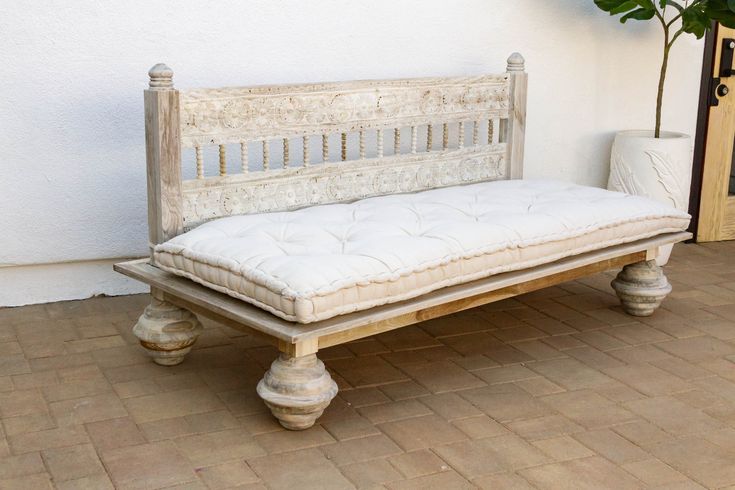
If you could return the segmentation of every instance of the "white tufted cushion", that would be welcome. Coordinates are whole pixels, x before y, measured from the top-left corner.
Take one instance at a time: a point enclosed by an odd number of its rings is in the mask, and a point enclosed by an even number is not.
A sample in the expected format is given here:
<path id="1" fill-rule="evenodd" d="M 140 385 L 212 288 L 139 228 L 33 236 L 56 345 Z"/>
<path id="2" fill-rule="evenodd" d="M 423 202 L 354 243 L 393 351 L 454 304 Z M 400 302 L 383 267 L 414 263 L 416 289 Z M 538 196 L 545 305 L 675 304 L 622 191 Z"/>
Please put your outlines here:
<path id="1" fill-rule="evenodd" d="M 418 193 L 375 197 L 351 203 L 317 206 L 296 211 L 228 217 L 208 222 L 155 248 L 155 263 L 161 268 L 253 304 L 287 320 L 307 323 L 420 295 L 436 289 L 512 270 L 522 269 L 588 251 L 688 228 L 690 215 L 648 199 L 599 189 L 551 181 L 518 180 L 491 182 L 437 189 Z"/>

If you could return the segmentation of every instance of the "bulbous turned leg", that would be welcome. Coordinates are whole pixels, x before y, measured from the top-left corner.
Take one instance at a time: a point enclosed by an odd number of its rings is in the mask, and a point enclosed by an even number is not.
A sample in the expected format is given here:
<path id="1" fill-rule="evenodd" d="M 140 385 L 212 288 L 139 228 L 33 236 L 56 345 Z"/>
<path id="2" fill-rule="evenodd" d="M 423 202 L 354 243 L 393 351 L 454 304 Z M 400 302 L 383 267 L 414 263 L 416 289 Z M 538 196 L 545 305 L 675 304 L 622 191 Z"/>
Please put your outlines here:
<path id="1" fill-rule="evenodd" d="M 636 263 L 625 266 L 611 284 L 621 301 L 624 311 L 630 315 L 643 317 L 652 315 L 672 289 L 660 266 L 658 266 L 655 260 L 649 260 Z"/>
<path id="2" fill-rule="evenodd" d="M 311 427 L 336 395 L 338 390 L 337 386 L 325 368 L 323 363 L 313 354 L 301 357 L 291 357 L 282 353 L 273 363 L 257 386 L 257 392 L 284 428 L 291 430 L 303 430 Z"/>
<path id="3" fill-rule="evenodd" d="M 180 308 L 168 302 L 154 298 L 150 304 L 145 310 L 134 327 L 133 332 L 147 352 L 157 364 L 167 366 L 177 365 L 183 361 L 186 354 L 188 354 L 202 330 L 202 325 L 194 314 L 186 309 Z"/>

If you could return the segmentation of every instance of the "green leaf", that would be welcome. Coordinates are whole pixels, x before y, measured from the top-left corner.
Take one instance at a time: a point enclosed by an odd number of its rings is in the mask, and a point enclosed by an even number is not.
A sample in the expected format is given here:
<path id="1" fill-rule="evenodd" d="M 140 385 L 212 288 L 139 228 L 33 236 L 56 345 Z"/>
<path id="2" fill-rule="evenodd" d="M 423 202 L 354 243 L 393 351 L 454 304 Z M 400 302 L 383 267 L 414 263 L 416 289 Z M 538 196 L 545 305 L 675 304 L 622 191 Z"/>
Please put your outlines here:
<path id="1" fill-rule="evenodd" d="M 620 21 L 624 23 L 629 19 L 642 20 L 648 20 L 654 17 L 656 13 L 656 4 L 661 4 L 670 0 L 654 0 L 642 0 L 594 0 L 594 3 L 601 9 L 613 15 L 624 14 Z"/>
<path id="2" fill-rule="evenodd" d="M 707 17 L 709 21 L 714 21 L 718 22 L 724 26 L 730 28 L 735 28 L 735 2 L 732 0 L 707 0 L 702 7 L 702 11 Z M 703 4 L 697 4 L 694 6 L 699 6 Z"/>
<path id="3" fill-rule="evenodd" d="M 685 32 L 695 35 L 698 39 L 702 38 L 710 27 L 711 22 L 703 9 L 695 8 L 687 8 L 682 14 L 682 27 Z"/>
<path id="4" fill-rule="evenodd" d="M 735 28 L 735 0 L 691 0 L 684 4 L 679 0 L 594 0 L 595 5 L 602 10 L 608 12 L 611 16 L 621 15 L 620 21 L 624 23 L 631 19 L 636 20 L 650 20 L 656 15 L 658 9 L 664 6 L 676 9 L 681 16 L 682 28 L 684 32 L 693 34 L 700 39 L 711 27 L 713 21 L 718 22 L 726 27 Z"/>
<path id="5" fill-rule="evenodd" d="M 610 15 L 615 15 L 623 13 L 635 8 L 639 5 L 634 1 L 629 1 L 620 4 L 620 5 L 610 10 Z"/>
<path id="6" fill-rule="evenodd" d="M 653 0 L 594 0 L 594 2 L 600 9 L 614 14 L 618 14 L 632 10 L 636 8 L 645 8 L 647 9 L 654 8 Z"/>
<path id="7" fill-rule="evenodd" d="M 618 13 L 630 10 L 637 7 L 639 5 L 633 0 L 594 0 L 594 3 L 601 9 L 614 15 Z"/>
<path id="8" fill-rule="evenodd" d="M 620 19 L 621 23 L 625 23 L 628 19 L 643 20 L 649 20 L 654 17 L 656 12 L 655 9 L 650 9 L 640 8 L 635 10 L 634 10 L 625 15 Z"/>

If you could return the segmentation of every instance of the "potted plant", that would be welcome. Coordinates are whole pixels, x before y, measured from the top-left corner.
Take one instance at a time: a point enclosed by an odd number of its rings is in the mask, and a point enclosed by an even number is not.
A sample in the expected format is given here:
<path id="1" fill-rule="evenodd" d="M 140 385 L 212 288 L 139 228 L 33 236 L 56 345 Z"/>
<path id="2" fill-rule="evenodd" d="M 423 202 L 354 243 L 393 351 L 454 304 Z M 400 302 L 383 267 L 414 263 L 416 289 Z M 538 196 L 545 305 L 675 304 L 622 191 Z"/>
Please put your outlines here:
<path id="1" fill-rule="evenodd" d="M 673 46 L 682 34 L 692 34 L 699 39 L 712 27 L 714 21 L 735 29 L 735 0 L 593 0 L 597 6 L 611 15 L 622 15 L 620 21 L 624 23 L 631 19 L 645 21 L 654 20 L 662 26 L 664 35 L 662 64 L 659 79 L 656 103 L 656 120 L 653 130 L 621 131 L 616 135 L 612 150 L 610 178 L 608 184 L 609 189 L 649 197 L 669 204 L 684 211 L 688 210 L 692 160 L 692 144 L 690 135 L 661 130 L 663 100 L 669 57 Z M 660 255 L 659 264 L 663 265 L 667 262 L 671 246 Z"/>

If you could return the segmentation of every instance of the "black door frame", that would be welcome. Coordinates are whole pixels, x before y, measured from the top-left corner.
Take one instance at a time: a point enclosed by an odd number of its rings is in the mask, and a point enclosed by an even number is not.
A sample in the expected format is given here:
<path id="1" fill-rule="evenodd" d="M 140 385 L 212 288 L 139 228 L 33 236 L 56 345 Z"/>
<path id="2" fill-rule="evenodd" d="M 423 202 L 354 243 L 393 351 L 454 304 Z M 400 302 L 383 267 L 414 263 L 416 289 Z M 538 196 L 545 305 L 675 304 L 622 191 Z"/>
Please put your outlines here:
<path id="1" fill-rule="evenodd" d="M 696 240 L 698 228 L 705 155 L 709 118 L 709 102 L 713 89 L 713 72 L 716 50 L 716 41 L 718 33 L 718 24 L 714 24 L 713 28 L 706 33 L 705 40 L 697 121 L 694 149 L 689 209 L 692 219 L 689 230 L 694 234 Z"/>

